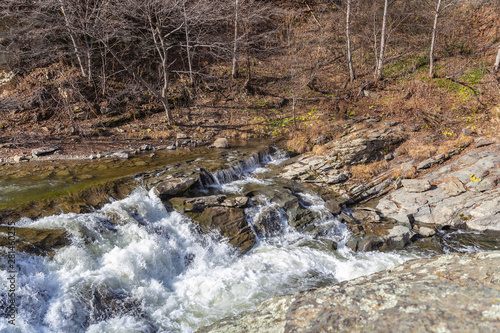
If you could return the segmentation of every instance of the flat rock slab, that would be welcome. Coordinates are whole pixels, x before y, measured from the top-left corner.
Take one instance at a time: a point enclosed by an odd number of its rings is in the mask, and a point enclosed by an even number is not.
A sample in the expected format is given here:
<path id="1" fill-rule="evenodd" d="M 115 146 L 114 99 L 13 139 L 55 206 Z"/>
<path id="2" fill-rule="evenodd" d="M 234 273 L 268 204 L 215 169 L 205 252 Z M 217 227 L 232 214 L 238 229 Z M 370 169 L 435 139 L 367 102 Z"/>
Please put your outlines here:
<path id="1" fill-rule="evenodd" d="M 431 185 L 428 180 L 414 179 L 403 179 L 402 182 L 403 187 L 406 192 L 414 193 L 418 193 L 426 191 L 430 189 L 431 189 Z"/>
<path id="2" fill-rule="evenodd" d="M 288 332 L 292 333 L 307 332 L 466 332 L 496 332 L 500 330 L 500 251 L 489 252 L 445 255 L 410 261 L 396 268 L 323 288 L 287 296 L 274 298 L 264 302 L 254 311 L 245 312 L 237 316 L 224 319 L 208 327 L 201 328 L 196 332 L 231 332 L 235 333 Z"/>
<path id="3" fill-rule="evenodd" d="M 31 151 L 33 157 L 37 157 L 49 155 L 53 154 L 57 152 L 61 152 L 61 150 L 59 147 L 55 146 L 50 146 L 52 147 L 44 147 L 33 149 L 32 152 Z"/>
<path id="4" fill-rule="evenodd" d="M 438 184 L 426 192 L 409 191 L 404 182 L 402 188 L 397 190 L 382 198 L 377 206 L 384 216 L 393 218 L 403 223 L 408 221 L 408 215 L 413 215 L 414 221 L 439 226 L 466 227 L 473 230 L 482 231 L 493 231 L 500 232 L 500 144 L 497 143 L 480 149 L 476 149 L 468 152 L 456 160 L 426 175 L 421 179 L 413 181 L 418 185 L 418 181 Z"/>

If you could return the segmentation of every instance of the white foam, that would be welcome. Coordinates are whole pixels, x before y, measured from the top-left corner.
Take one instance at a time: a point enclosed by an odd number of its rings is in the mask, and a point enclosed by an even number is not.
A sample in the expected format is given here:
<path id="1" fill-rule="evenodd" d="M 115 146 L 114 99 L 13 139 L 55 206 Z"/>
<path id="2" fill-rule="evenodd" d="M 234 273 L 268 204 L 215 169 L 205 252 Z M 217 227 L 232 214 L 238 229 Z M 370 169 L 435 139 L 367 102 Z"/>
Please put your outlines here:
<path id="1" fill-rule="evenodd" d="M 176 213 L 168 213 L 158 197 L 152 192 L 137 190 L 126 199 L 114 202 L 92 214 L 67 214 L 48 217 L 35 221 L 24 220 L 23 224 L 41 228 L 65 228 L 70 231 L 73 243 L 57 252 L 53 259 L 18 255 L 17 261 L 20 267 L 17 295 L 20 300 L 16 328 L 18 332 L 193 332 L 198 326 L 207 325 L 220 318 L 253 308 L 260 302 L 274 295 L 281 295 L 355 277 L 393 266 L 415 256 L 403 253 L 354 253 L 344 247 L 336 251 L 321 246 L 321 242 L 291 229 L 276 237 L 261 240 L 253 250 L 244 256 L 238 256 L 234 248 L 214 235 L 200 235 L 186 217 Z M 10 328 L 3 317 L 0 321 L 0 331 Z M 5 271 L 0 271 L 0 278 L 5 281 Z M 114 226 L 111 216 L 118 220 Z"/>

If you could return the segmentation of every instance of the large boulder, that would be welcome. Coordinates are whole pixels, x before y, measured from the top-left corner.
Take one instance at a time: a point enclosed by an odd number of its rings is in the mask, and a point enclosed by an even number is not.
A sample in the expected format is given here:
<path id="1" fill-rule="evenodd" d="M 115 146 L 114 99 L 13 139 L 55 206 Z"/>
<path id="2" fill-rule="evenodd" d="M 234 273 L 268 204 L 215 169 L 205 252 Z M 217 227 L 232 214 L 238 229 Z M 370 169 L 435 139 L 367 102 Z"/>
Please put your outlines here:
<path id="1" fill-rule="evenodd" d="M 244 312 L 236 316 L 223 319 L 210 326 L 197 329 L 198 333 L 218 332 L 245 333 L 280 332 L 410 332 L 417 331 L 440 332 L 494 332 L 500 330 L 500 307 L 498 303 L 500 296 L 500 251 L 469 254 L 454 254 L 410 261 L 396 268 L 319 289 L 306 291 L 265 301 L 253 311 Z"/>
<path id="2" fill-rule="evenodd" d="M 210 196 L 190 198 L 176 197 L 168 200 L 174 209 L 190 217 L 201 229 L 205 233 L 216 231 L 220 232 L 220 234 L 228 239 L 230 244 L 241 250 L 243 254 L 252 248 L 257 241 L 251 227 L 246 219 L 244 212 L 244 208 L 248 202 L 248 198 L 244 197 L 236 197 L 228 198 L 224 195 L 213 195 Z"/>
<path id="3" fill-rule="evenodd" d="M 174 196 L 181 194 L 190 188 L 194 184 L 196 183 L 197 179 L 195 178 L 173 178 L 160 182 L 156 187 L 156 191 L 158 195 L 163 198 L 167 197 Z"/>

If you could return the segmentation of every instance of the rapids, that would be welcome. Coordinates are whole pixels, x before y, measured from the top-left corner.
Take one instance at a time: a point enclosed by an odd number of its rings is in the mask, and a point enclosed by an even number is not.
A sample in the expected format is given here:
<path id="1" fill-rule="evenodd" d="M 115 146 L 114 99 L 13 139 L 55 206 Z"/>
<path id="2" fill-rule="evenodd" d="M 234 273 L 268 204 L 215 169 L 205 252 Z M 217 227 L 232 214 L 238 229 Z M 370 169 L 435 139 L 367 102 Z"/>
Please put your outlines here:
<path id="1" fill-rule="evenodd" d="M 281 226 L 272 234 L 258 235 L 258 242 L 251 251 L 242 256 L 217 233 L 202 235 L 189 218 L 176 212 L 168 212 L 154 191 L 139 187 L 125 199 L 112 202 L 91 213 L 54 215 L 36 220 L 22 219 L 17 225 L 35 228 L 65 228 L 71 235 L 71 245 L 59 250 L 50 258 L 18 253 L 16 258 L 17 272 L 16 290 L 17 312 L 15 327 L 9 324 L 7 318 L 0 318 L 0 332 L 192 332 L 221 318 L 254 308 L 265 299 L 351 279 L 395 266 L 407 260 L 429 255 L 421 251 L 367 252 L 355 253 L 345 246 L 350 232 L 326 210 L 320 197 L 313 194 L 300 194 L 302 202 L 321 216 L 317 223 L 328 226 L 330 231 L 319 240 L 298 232 L 287 224 L 286 216 L 279 208 L 262 198 L 262 205 L 249 207 L 244 211 L 251 225 L 260 214 L 267 214 Z M 258 178 L 286 158 L 280 154 L 266 158 L 263 165 L 251 162 L 246 168 L 237 170 L 238 177 L 222 173 L 212 176 L 213 181 L 205 186 L 226 193 L 241 193 L 245 186 L 264 186 L 274 183 L 272 179 Z M 0 258 L 0 279 L 5 282 L 8 277 L 6 255 Z M 0 292 L 1 300 L 6 298 L 4 288 Z M 332 247 L 332 242 L 339 244 L 335 251 Z"/>

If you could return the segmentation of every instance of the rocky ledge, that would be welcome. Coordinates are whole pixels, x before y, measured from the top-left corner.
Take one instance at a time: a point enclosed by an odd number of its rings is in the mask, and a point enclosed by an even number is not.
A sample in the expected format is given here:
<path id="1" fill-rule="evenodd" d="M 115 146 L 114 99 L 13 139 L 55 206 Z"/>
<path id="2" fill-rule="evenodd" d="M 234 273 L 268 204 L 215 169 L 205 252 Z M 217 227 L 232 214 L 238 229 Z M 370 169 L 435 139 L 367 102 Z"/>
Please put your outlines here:
<path id="1" fill-rule="evenodd" d="M 336 332 L 345 331 L 368 332 L 495 332 L 500 330 L 500 251 L 486 253 L 442 255 L 431 258 L 414 260 L 392 269 L 331 286 L 267 300 L 254 310 L 221 320 L 210 326 L 198 329 L 198 333 L 216 332 L 220 333 L 283 332 Z"/>
<path id="2" fill-rule="evenodd" d="M 469 151 L 450 163 L 415 180 L 403 180 L 402 187 L 381 199 L 377 207 L 385 216 L 391 217 L 401 222 L 406 222 L 431 225 L 441 227 L 465 228 L 478 231 L 500 231 L 500 178 L 500 144 L 493 144 L 488 146 Z"/>

